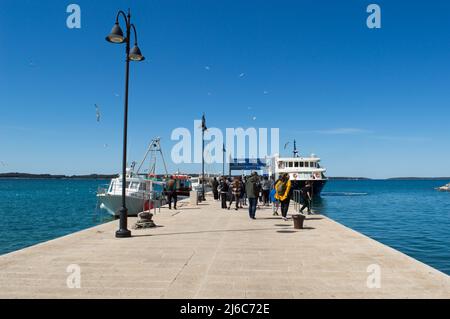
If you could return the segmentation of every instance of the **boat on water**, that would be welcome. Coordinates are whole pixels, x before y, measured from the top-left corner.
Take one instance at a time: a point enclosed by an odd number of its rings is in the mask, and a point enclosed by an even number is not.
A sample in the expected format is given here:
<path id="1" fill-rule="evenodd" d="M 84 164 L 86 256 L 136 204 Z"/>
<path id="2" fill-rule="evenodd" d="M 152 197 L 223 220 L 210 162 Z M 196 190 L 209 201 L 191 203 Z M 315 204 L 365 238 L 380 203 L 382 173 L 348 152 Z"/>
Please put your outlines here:
<path id="1" fill-rule="evenodd" d="M 129 216 L 137 216 L 140 212 L 153 209 L 165 204 L 164 193 L 165 181 L 158 180 L 147 176 L 134 173 L 132 168 L 127 169 L 125 192 L 125 201 Z M 97 198 L 100 204 L 100 208 L 104 209 L 113 216 L 119 216 L 119 212 L 122 206 L 122 175 L 119 175 L 119 177 L 112 179 L 108 187 L 99 187 L 97 194 Z"/>
<path id="2" fill-rule="evenodd" d="M 445 191 L 450 192 L 450 183 L 447 184 L 443 186 L 439 187 L 435 188 L 439 191 Z"/>
<path id="3" fill-rule="evenodd" d="M 325 175 L 326 169 L 320 166 L 321 159 L 314 154 L 306 157 L 300 156 L 296 148 L 296 143 L 294 140 L 294 146 L 293 157 L 280 157 L 276 155 L 271 158 L 268 166 L 269 168 L 269 176 L 274 176 L 277 180 L 282 174 L 286 173 L 289 174 L 293 190 L 301 189 L 308 180 L 312 184 L 312 188 L 314 196 L 319 196 L 328 179 Z"/>
<path id="4" fill-rule="evenodd" d="M 125 201 L 129 216 L 135 216 L 141 212 L 158 207 L 165 204 L 164 192 L 166 180 L 156 175 L 157 154 L 160 154 L 167 177 L 168 176 L 165 162 L 161 148 L 160 139 L 158 136 L 151 141 L 142 161 L 135 172 L 134 170 L 136 163 L 132 163 L 131 167 L 126 169 Z M 115 216 L 119 216 L 119 211 L 122 206 L 123 175 L 122 174 L 117 178 L 112 179 L 108 187 L 99 187 L 97 194 L 97 198 L 100 204 L 100 208 L 106 209 L 111 214 Z M 140 174 L 141 169 L 149 155 L 151 155 L 150 168 L 147 174 Z"/>
<path id="5" fill-rule="evenodd" d="M 161 148 L 160 138 L 158 137 L 152 140 L 143 158 L 135 173 L 135 161 L 126 172 L 125 198 L 128 215 L 135 216 L 141 212 L 157 208 L 167 203 L 165 198 L 167 182 L 171 179 L 175 179 L 177 194 L 180 199 L 189 195 L 192 188 L 191 177 L 188 175 L 184 175 L 179 172 L 175 174 L 169 175 Z M 97 197 L 101 208 L 105 209 L 111 214 L 115 216 L 119 216 L 119 211 L 122 206 L 122 186 L 123 176 L 119 174 L 119 177 L 112 179 L 108 187 L 99 187 Z M 165 174 L 156 174 L 157 155 L 160 155 L 164 168 Z M 150 167 L 147 174 L 141 174 L 140 172 L 146 160 L 151 154 Z"/>

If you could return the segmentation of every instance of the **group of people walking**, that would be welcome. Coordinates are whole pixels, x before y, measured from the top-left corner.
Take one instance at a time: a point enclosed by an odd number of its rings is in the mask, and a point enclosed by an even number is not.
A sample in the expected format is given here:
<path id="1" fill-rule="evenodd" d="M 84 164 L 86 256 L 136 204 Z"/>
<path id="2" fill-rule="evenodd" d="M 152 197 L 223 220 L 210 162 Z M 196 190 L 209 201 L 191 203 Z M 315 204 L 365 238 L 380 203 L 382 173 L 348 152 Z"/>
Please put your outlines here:
<path id="1" fill-rule="evenodd" d="M 256 212 L 260 204 L 264 206 L 268 206 L 272 204 L 273 215 L 278 216 L 278 209 L 281 208 L 281 214 L 284 221 L 288 220 L 287 212 L 288 213 L 292 192 L 292 185 L 288 174 L 284 174 L 276 181 L 272 178 L 265 176 L 261 177 L 255 171 L 249 176 L 237 176 L 231 179 L 224 176 L 220 179 L 214 178 L 212 182 L 212 187 L 213 195 L 215 200 L 221 201 L 221 208 L 230 210 L 234 203 L 234 210 L 238 210 L 248 204 L 249 217 L 256 220 Z M 312 197 L 312 188 L 308 181 L 305 186 L 301 189 L 301 193 L 303 204 L 301 213 L 306 207 L 310 213 L 310 204 Z"/>
<path id="2" fill-rule="evenodd" d="M 256 212 L 260 204 L 264 206 L 272 205 L 273 216 L 278 216 L 278 209 L 280 208 L 283 220 L 288 220 L 287 213 L 288 213 L 292 192 L 292 184 L 287 173 L 280 176 L 278 180 L 264 176 L 259 176 L 255 171 L 249 176 L 237 176 L 233 178 L 228 178 L 224 176 L 218 180 L 215 176 L 211 184 L 214 198 L 221 201 L 221 208 L 230 210 L 233 206 L 236 211 L 248 205 L 249 217 L 256 220 Z M 174 177 L 170 176 L 165 188 L 169 209 L 173 208 L 177 210 L 177 184 Z M 300 194 L 303 203 L 300 212 L 307 208 L 308 214 L 311 210 L 312 190 L 312 186 L 310 182 L 306 182 L 305 186 L 301 188 Z"/>

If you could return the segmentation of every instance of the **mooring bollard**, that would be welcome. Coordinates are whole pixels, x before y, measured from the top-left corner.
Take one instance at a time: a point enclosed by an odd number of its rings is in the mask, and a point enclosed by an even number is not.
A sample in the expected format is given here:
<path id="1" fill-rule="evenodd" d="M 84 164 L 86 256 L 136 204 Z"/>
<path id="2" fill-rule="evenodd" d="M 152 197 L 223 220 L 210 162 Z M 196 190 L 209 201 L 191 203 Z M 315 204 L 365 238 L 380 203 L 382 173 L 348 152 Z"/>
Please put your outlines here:
<path id="1" fill-rule="evenodd" d="M 190 191 L 190 204 L 193 205 L 198 205 L 199 201 L 199 199 L 198 192 L 196 191 Z"/>
<path id="2" fill-rule="evenodd" d="M 297 229 L 302 229 L 303 227 L 304 221 L 306 217 L 304 215 L 300 214 L 295 214 L 291 216 L 294 222 L 294 228 Z"/>

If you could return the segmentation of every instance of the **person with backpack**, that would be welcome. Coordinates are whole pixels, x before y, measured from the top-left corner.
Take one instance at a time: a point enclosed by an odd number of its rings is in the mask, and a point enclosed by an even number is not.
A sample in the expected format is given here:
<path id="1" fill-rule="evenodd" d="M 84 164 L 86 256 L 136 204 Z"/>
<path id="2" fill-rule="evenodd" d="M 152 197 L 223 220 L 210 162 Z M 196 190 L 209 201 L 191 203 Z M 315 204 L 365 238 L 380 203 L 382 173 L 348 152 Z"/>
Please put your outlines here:
<path id="1" fill-rule="evenodd" d="M 172 204 L 172 200 L 173 198 L 174 205 L 173 205 L 175 210 L 177 209 L 176 204 L 177 206 L 177 190 L 176 181 L 172 175 L 170 179 L 167 183 L 167 192 L 166 190 L 168 205 L 169 205 L 169 209 L 171 209 Z"/>
<path id="2" fill-rule="evenodd" d="M 231 185 L 231 195 L 230 202 L 228 208 L 229 211 L 233 202 L 234 200 L 235 202 L 235 210 L 237 211 L 239 207 L 240 197 L 241 184 L 239 178 L 237 177 L 235 177 Z"/>
<path id="3" fill-rule="evenodd" d="M 257 172 L 253 172 L 246 182 L 246 192 L 249 203 L 249 216 L 251 219 L 255 219 L 258 196 L 258 190 L 257 186 L 259 182 L 259 178 Z"/>
<path id="4" fill-rule="evenodd" d="M 287 215 L 289 207 L 290 200 L 291 194 L 290 196 L 291 190 L 291 182 L 289 176 L 289 174 L 285 173 L 284 173 L 280 180 L 277 183 L 275 187 L 276 191 L 276 193 L 275 198 L 280 202 L 281 206 L 281 213 L 284 221 L 288 221 Z"/>

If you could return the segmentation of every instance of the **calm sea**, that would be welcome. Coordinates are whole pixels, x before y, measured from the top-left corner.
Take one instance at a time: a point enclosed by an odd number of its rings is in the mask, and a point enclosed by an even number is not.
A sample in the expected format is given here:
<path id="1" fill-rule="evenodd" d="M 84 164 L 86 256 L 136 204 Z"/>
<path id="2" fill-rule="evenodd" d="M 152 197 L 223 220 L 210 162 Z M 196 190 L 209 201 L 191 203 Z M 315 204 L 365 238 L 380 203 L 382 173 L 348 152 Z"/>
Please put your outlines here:
<path id="1" fill-rule="evenodd" d="M 6 253 L 94 226 L 111 219 L 103 210 L 97 210 L 96 194 L 98 186 L 108 184 L 108 180 L 35 180 L 13 179 L 0 179 L 0 216 L 1 220 L 0 233 L 0 254 Z"/>
<path id="2" fill-rule="evenodd" d="M 314 209 L 349 227 L 413 257 L 450 275 L 450 193 L 442 193 L 433 189 L 449 181 L 372 181 L 330 181 L 324 189 L 322 199 L 316 200 Z M 22 180 L 0 179 L 0 216 L 1 220 L 0 243 L 0 255 L 9 252 L 93 226 L 112 219 L 108 215 L 96 208 L 96 195 L 97 187 L 108 183 L 108 181 L 80 180 Z"/>
<path id="3" fill-rule="evenodd" d="M 416 180 L 412 181 L 380 180 L 371 180 L 369 181 L 330 181 L 324 189 L 322 198 L 314 205 L 318 211 L 343 224 L 374 239 L 398 250 L 450 275 L 450 193 L 438 192 L 434 188 L 445 184 L 450 181 L 436 181 Z"/>

